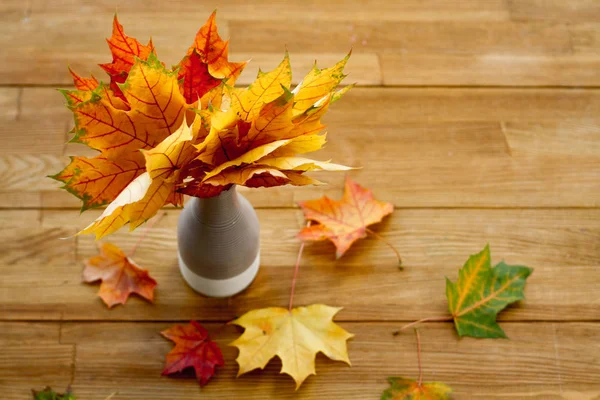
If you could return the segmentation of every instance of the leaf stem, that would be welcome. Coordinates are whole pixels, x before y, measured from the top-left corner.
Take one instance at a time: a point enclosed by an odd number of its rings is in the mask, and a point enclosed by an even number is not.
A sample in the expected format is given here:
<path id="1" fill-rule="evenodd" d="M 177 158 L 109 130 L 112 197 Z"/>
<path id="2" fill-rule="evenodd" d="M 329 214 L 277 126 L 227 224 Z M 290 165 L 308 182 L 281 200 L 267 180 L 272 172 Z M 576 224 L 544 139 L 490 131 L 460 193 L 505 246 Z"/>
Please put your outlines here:
<path id="1" fill-rule="evenodd" d="M 305 242 L 303 240 L 302 242 L 299 249 L 299 250 L 296 262 L 295 267 L 294 273 L 291 286 L 291 290 L 288 310 L 291 312 L 293 305 L 293 301 L 298 274 L 301 257 L 305 246 Z M 306 226 L 310 228 L 311 222 L 312 221 L 308 221 Z"/>
<path id="2" fill-rule="evenodd" d="M 151 228 L 157 223 L 164 217 L 168 214 L 164 212 L 158 217 L 153 219 L 146 227 L 144 231 L 137 241 L 134 245 L 130 253 L 129 257 L 133 257 L 142 241 L 146 238 Z"/>
<path id="3" fill-rule="evenodd" d="M 422 378 L 423 374 L 422 372 L 421 351 L 421 343 L 420 336 L 418 328 L 414 328 L 417 340 L 417 353 L 418 367 L 419 371 L 418 386 L 421 387 L 422 385 Z"/>
<path id="4" fill-rule="evenodd" d="M 402 260 L 400 254 L 396 248 L 387 240 L 382 236 L 372 230 L 368 228 L 365 228 L 367 232 L 390 247 L 393 250 L 397 257 L 399 266 L 402 267 Z"/>
<path id="5" fill-rule="evenodd" d="M 393 335 L 396 336 L 402 332 L 400 331 L 402 331 L 418 324 L 425 322 L 441 322 L 452 321 L 454 317 L 450 316 L 445 316 L 443 317 L 430 317 L 426 318 L 416 321 L 413 322 L 403 326 L 397 331 L 393 332 Z"/>

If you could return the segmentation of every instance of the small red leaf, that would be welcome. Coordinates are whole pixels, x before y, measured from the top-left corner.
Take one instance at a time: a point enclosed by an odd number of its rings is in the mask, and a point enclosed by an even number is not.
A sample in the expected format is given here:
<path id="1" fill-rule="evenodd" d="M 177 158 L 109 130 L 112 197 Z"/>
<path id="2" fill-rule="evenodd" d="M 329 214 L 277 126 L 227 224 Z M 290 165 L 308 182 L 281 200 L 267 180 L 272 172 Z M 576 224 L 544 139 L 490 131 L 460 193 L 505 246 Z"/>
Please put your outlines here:
<path id="1" fill-rule="evenodd" d="M 175 347 L 166 357 L 165 367 L 161 375 L 168 375 L 183 371 L 186 368 L 193 367 L 197 378 L 201 386 L 205 386 L 215 373 L 215 367 L 224 365 L 223 356 L 220 349 L 216 343 L 210 340 L 207 330 L 199 323 L 195 321 L 191 321 L 189 325 L 176 325 L 166 330 L 161 332 L 164 337 L 175 342 Z"/>

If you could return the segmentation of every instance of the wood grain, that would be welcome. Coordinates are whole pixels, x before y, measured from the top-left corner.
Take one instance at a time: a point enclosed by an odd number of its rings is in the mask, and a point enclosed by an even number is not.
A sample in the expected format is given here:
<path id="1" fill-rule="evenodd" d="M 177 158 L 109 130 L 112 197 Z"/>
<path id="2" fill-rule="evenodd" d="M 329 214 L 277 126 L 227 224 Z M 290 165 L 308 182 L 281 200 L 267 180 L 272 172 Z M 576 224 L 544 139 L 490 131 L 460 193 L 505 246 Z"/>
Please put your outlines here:
<path id="1" fill-rule="evenodd" d="M 424 381 L 443 381 L 454 388 L 454 399 L 600 400 L 600 302 L 597 295 L 600 277 L 600 3 L 595 0 L 374 0 L 367 2 L 300 0 L 228 1 L 146 0 L 4 0 L 0 2 L 0 355 L 0 391 L 4 400 L 30 398 L 30 390 L 50 385 L 61 391 L 71 384 L 78 399 L 106 400 L 153 398 L 354 399 L 379 398 L 389 376 L 418 377 L 414 334 L 392 335 L 400 326 L 420 318 L 446 315 L 445 277 L 454 280 L 466 257 L 490 243 L 493 262 L 524 264 L 535 269 L 526 286 L 526 299 L 506 309 L 498 318 L 511 340 L 458 339 L 450 322 L 422 325 Z M 98 252 L 93 238 L 72 236 L 101 212 L 97 209 L 78 216 L 79 201 L 45 176 L 61 170 L 70 155 L 94 156 L 95 152 L 80 145 L 65 144 L 74 121 L 56 87 L 71 87 L 67 64 L 80 73 L 105 77 L 96 65 L 111 59 L 106 44 L 115 8 L 128 34 L 145 41 L 152 35 L 159 57 L 169 65 L 178 63 L 199 27 L 216 7 L 221 36 L 231 39 L 230 60 L 253 59 L 238 81 L 240 85 L 251 83 L 259 67 L 265 71 L 277 66 L 286 48 L 290 50 L 294 83 L 298 83 L 317 59 L 319 67 L 331 65 L 353 48 L 346 83 L 359 83 L 326 116 L 329 144 L 314 157 L 364 168 L 349 172 L 350 176 L 396 207 L 394 214 L 373 228 L 401 251 L 406 269 L 398 269 L 391 249 L 371 237 L 356 243 L 344 257 L 336 262 L 332 244 L 324 242 L 305 246 L 295 298 L 295 305 L 320 303 L 344 307 L 335 320 L 357 336 L 348 344 L 353 368 L 317 356 L 317 373 L 296 392 L 291 378 L 279 375 L 280 361 L 236 379 L 235 349 L 227 346 L 240 331 L 223 323 L 255 307 L 286 306 L 299 243 L 295 236 L 305 222 L 296 202 L 323 196 L 341 198 L 345 174 L 318 174 L 328 187 L 239 189 L 257 209 L 261 224 L 261 271 L 250 289 L 230 299 L 207 299 L 195 293 L 183 282 L 177 267 L 176 224 L 180 211 L 171 207 L 143 241 L 134 258 L 158 280 L 155 305 L 133 296 L 126 305 L 108 310 L 97 296 L 98 285 L 81 284 L 82 261 Z M 160 377 L 165 355 L 173 346 L 158 333 L 177 321 L 202 320 L 225 352 L 226 365 L 202 391 L 189 373 L 175 378 Z M 132 233 L 119 232 L 107 239 L 129 251 L 144 232 L 143 227 Z"/>
<path id="2" fill-rule="evenodd" d="M 2 354 L 0 358 L 0 387 L 2 391 L 2 397 L 6 399 L 19 399 L 30 398 L 32 389 L 40 390 L 49 385 L 63 392 L 72 381 L 74 365 L 75 346 L 70 344 L 60 344 L 59 323 L 12 323 L 0 322 L 0 347 Z"/>
<path id="3" fill-rule="evenodd" d="M 458 269 L 468 257 L 490 242 L 494 261 L 528 265 L 536 270 L 528 282 L 525 301 L 501 314 L 502 320 L 594 320 L 600 313 L 600 304 L 593 296 L 600 281 L 598 273 L 600 212 L 595 210 L 397 210 L 378 230 L 401 251 L 405 262 L 405 271 L 398 270 L 393 253 L 383 244 L 370 238 L 359 242 L 339 261 L 335 262 L 333 245 L 326 243 L 309 244 L 305 249 L 296 295 L 297 304 L 322 303 L 344 307 L 338 319 L 349 321 L 397 320 L 408 321 L 448 313 L 444 292 L 445 276 L 456 279 Z M 84 236 L 62 241 L 95 218 L 94 212 L 77 220 L 71 211 L 44 211 L 40 218 L 38 211 L 2 211 L 3 219 L 13 223 L 0 232 L 7 251 L 0 257 L 3 273 L 0 294 L 0 319 L 168 320 L 193 318 L 225 321 L 256 307 L 287 305 L 293 267 L 299 246 L 295 235 L 304 224 L 300 210 L 259 210 L 261 225 L 261 270 L 256 281 L 249 290 L 231 299 L 209 299 L 197 295 L 185 285 L 177 270 L 176 251 L 176 226 L 179 210 L 172 210 L 150 231 L 135 256 L 136 261 L 148 269 L 159 282 L 154 307 L 139 298 L 131 298 L 126 306 L 108 310 L 95 295 L 98 286 L 81 284 L 82 261 L 96 254 L 97 246 L 92 237 Z M 120 232 L 107 239 L 127 250 L 132 248 L 144 229 L 132 233 Z M 47 275 L 43 282 L 39 282 L 39 275 Z"/>
<path id="4" fill-rule="evenodd" d="M 599 350 L 596 338 L 600 333 L 600 325 L 596 323 L 535 324 L 509 323 L 502 324 L 511 340 L 494 340 L 492 352 L 490 340 L 458 339 L 450 323 L 425 325 L 421 328 L 423 373 L 425 381 L 432 380 L 442 381 L 452 386 L 456 399 L 565 399 L 570 398 L 595 399 L 600 393 L 597 383 L 600 364 L 593 354 Z M 235 379 L 237 367 L 234 361 L 238 351 L 228 345 L 239 333 L 232 327 L 208 324 L 212 336 L 223 349 L 226 364 L 201 392 L 202 398 L 219 399 L 242 398 L 250 393 L 257 399 L 313 399 L 334 398 L 355 399 L 378 398 L 386 386 L 387 376 L 417 377 L 416 344 L 412 332 L 393 337 L 396 325 L 387 323 L 339 323 L 342 327 L 357 335 L 348 342 L 353 367 L 318 356 L 316 361 L 317 377 L 310 377 L 297 392 L 290 377 L 279 375 L 280 363 L 276 360 L 270 363 L 263 372 L 256 371 Z M 188 398 L 199 395 L 198 383 L 189 375 L 177 378 L 159 377 L 165 355 L 173 346 L 158 333 L 171 324 L 116 324 L 112 323 L 92 324 L 68 323 L 63 326 L 62 342 L 75 344 L 77 349 L 74 391 L 82 397 L 101 400 L 113 392 L 118 392 L 118 399 L 137 399 L 151 391 L 153 398 Z"/>
<path id="5" fill-rule="evenodd" d="M 329 146 L 314 157 L 355 166 L 369 166 L 350 174 L 361 182 L 367 183 L 381 198 L 401 207 L 594 207 L 599 205 L 600 167 L 600 90 L 539 89 L 533 92 L 525 89 L 393 89 L 355 88 L 328 115 Z M 0 198 L 2 207 L 28 207 L 41 201 L 43 207 L 79 207 L 78 200 L 68 193 L 58 190 L 59 184 L 45 177 L 61 170 L 67 158 L 57 153 L 72 123 L 59 95 L 50 89 L 28 87 L 22 93 L 20 121 L 8 122 L 6 151 L 0 150 Z M 321 174 L 322 180 L 331 183 L 327 188 L 280 188 L 246 192 L 256 207 L 294 207 L 296 201 L 315 198 L 323 194 L 340 195 L 344 177 L 340 174 Z M 30 138 L 18 133 L 34 120 L 36 109 L 42 109 L 43 121 L 30 134 L 36 138 L 32 146 Z M 84 154 L 92 156 L 94 152 L 69 145 L 62 150 L 65 155 Z M 25 197 L 21 202 L 15 192 L 23 193 Z M 390 181 L 403 183 L 390 187 Z"/>

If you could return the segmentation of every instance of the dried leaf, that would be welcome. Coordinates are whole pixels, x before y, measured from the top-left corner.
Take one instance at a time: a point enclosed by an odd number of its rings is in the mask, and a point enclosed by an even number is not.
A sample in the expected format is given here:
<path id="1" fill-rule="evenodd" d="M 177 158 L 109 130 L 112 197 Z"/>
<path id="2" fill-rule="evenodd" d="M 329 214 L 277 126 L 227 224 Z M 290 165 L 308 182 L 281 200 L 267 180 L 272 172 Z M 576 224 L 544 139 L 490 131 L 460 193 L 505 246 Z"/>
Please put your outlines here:
<path id="1" fill-rule="evenodd" d="M 228 61 L 228 41 L 223 41 L 220 37 L 217 31 L 216 16 L 216 11 L 214 11 L 205 24 L 198 32 L 196 36 L 193 44 L 188 51 L 188 55 L 195 51 L 199 54 L 203 63 L 207 64 L 210 75 L 216 78 L 229 80 L 227 84 L 232 85 L 240 74 L 247 63 L 246 62 L 236 63 L 232 63 Z"/>
<path id="2" fill-rule="evenodd" d="M 276 307 L 249 311 L 241 317 L 231 322 L 244 328 L 244 333 L 231 344 L 239 349 L 237 360 L 239 367 L 238 376 L 257 368 L 263 369 L 272 358 L 277 356 L 281 359 L 282 365 L 281 373 L 285 373 L 295 379 L 297 389 L 309 375 L 316 374 L 314 362 L 317 353 L 321 352 L 329 358 L 333 360 L 343 361 L 350 365 L 347 352 L 346 341 L 353 336 L 333 322 L 332 318 L 341 309 L 322 305 L 313 305 L 305 307 L 298 307 L 291 310 Z"/>
<path id="3" fill-rule="evenodd" d="M 310 72 L 294 90 L 294 108 L 293 106 L 294 115 L 298 115 L 303 113 L 313 106 L 316 102 L 330 94 L 346 76 L 343 73 L 344 68 L 351 54 L 351 51 L 346 57 L 331 68 L 321 69 L 317 68 L 316 63 Z"/>
<path id="4" fill-rule="evenodd" d="M 302 202 L 298 203 L 303 211 L 306 219 L 319 222 L 308 227 L 303 228 L 297 236 L 302 240 L 309 241 L 330 240 L 336 245 L 336 258 L 341 257 L 356 240 L 367 236 L 367 226 L 381 221 L 383 217 L 393 212 L 393 204 L 376 200 L 370 190 L 363 188 L 348 177 L 345 184 L 344 196 L 341 201 L 333 200 L 325 196 L 321 199 Z"/>
<path id="5" fill-rule="evenodd" d="M 145 167 L 146 171 L 132 182 L 105 210 L 94 222 L 79 233 L 94 233 L 98 239 L 119 229 L 126 224 L 129 223 L 132 230 L 154 216 L 167 201 L 170 196 L 174 195 L 178 185 L 182 167 L 188 164 L 195 156 L 195 150 L 191 143 L 194 137 L 191 129 L 184 120 L 179 129 L 154 148 L 143 153 L 146 160 Z"/>
<path id="6" fill-rule="evenodd" d="M 277 99 L 285 93 L 286 88 L 290 88 L 292 75 L 289 57 L 286 51 L 285 57 L 278 67 L 272 71 L 265 73 L 259 70 L 257 79 L 245 89 L 237 92 L 234 96 L 232 108 L 236 111 L 242 120 L 246 122 L 251 122 L 257 118 L 263 106 Z"/>
<path id="7" fill-rule="evenodd" d="M 414 380 L 398 377 L 391 377 L 387 379 L 391 387 L 384 391 L 381 397 L 381 400 L 448 400 L 452 389 L 448 386 L 442 383 L 438 382 L 420 383 Z"/>
<path id="8" fill-rule="evenodd" d="M 112 104 L 109 92 L 101 85 L 93 91 L 91 99 L 72 107 L 76 124 L 75 130 L 76 135 L 72 141 L 83 143 L 101 152 L 99 156 L 91 159 L 80 157 L 73 157 L 69 166 L 53 177 L 65 184 L 64 188 L 83 200 L 83 210 L 112 202 L 136 178 L 144 172 L 144 157 L 138 150 L 153 148 L 179 127 L 183 121 L 185 101 L 179 91 L 176 74 L 166 70 L 152 54 L 147 61 L 138 60 L 131 70 L 126 82 L 122 87 L 125 98 L 132 110 L 124 110 L 117 108 Z"/>
<path id="9" fill-rule="evenodd" d="M 124 33 L 123 27 L 118 21 L 116 13 L 113 22 L 113 29 L 112 36 L 107 41 L 113 57 L 112 63 L 100 64 L 101 68 L 108 73 L 111 78 L 110 87 L 117 96 L 121 98 L 122 94 L 118 85 L 126 81 L 128 74 L 135 62 L 136 58 L 143 60 L 147 60 L 150 55 L 155 51 L 151 39 L 145 47 L 135 39 L 128 36 Z"/>
<path id="10" fill-rule="evenodd" d="M 81 90 L 86 90 L 91 91 L 98 87 L 99 83 L 95 77 L 91 75 L 91 78 L 85 78 L 81 77 L 74 72 L 70 67 L 69 71 L 73 79 L 76 89 Z"/>
<path id="11" fill-rule="evenodd" d="M 327 170 L 347 170 L 344 166 L 301 158 L 298 154 L 319 150 L 325 143 L 321 119 L 330 105 L 349 89 L 335 90 L 342 78 L 347 57 L 331 68 L 322 70 L 314 68 L 295 91 L 291 93 L 291 67 L 287 53 L 279 66 L 271 72 L 259 72 L 256 81 L 246 89 L 237 89 L 232 86 L 246 64 L 228 62 L 228 42 L 222 40 L 217 32 L 216 17 L 214 12 L 197 34 L 194 42 L 178 65 L 169 70 L 157 59 L 151 40 L 146 46 L 126 35 L 115 15 L 112 37 L 108 41 L 114 61 L 101 66 L 112 78 L 109 86 L 93 78 L 84 78 L 70 71 L 77 89 L 62 91 L 75 118 L 72 141 L 85 144 L 100 153 L 95 157 L 72 157 L 69 165 L 52 177 L 64 184 L 64 188 L 82 200 L 82 210 L 109 204 L 102 215 L 80 233 L 94 233 L 98 238 L 110 233 L 129 223 L 133 230 L 165 204 L 182 205 L 183 194 L 201 197 L 215 196 L 237 183 L 252 187 L 265 186 L 322 184 L 316 180 L 303 175 L 306 171 Z M 167 139 L 193 115 L 197 117 L 191 126 L 192 138 L 172 143 Z M 161 165 L 154 166 L 147 158 L 152 155 Z"/>
<path id="12" fill-rule="evenodd" d="M 497 314 L 509 304 L 524 299 L 523 291 L 528 277 L 534 270 L 524 266 L 511 266 L 501 262 L 492 268 L 489 246 L 486 246 L 482 252 L 471 256 L 460 270 L 458 279 L 455 284 L 446 278 L 446 293 L 449 305 L 449 310 L 452 315 L 459 336 L 467 336 L 485 338 L 506 338 L 505 334 L 496 321 Z"/>
<path id="13" fill-rule="evenodd" d="M 216 343 L 210 340 L 207 330 L 199 323 L 195 321 L 191 321 L 189 325 L 176 325 L 166 330 L 161 332 L 164 337 L 175 342 L 175 347 L 167 355 L 163 375 L 168 375 L 183 371 L 186 368 L 193 367 L 197 378 L 201 386 L 206 385 L 210 379 L 214 376 L 216 367 L 224 365 L 223 357 L 220 349 Z"/>
<path id="14" fill-rule="evenodd" d="M 91 283 L 101 280 L 102 282 L 98 294 L 109 308 L 119 304 L 125 304 L 130 294 L 135 293 L 153 303 L 154 293 L 154 289 L 157 284 L 155 280 L 149 276 L 148 271 L 141 268 L 118 247 L 114 244 L 106 243 L 101 246 L 99 255 L 90 258 L 85 262 L 86 267 L 83 272 L 83 278 L 84 282 Z"/>

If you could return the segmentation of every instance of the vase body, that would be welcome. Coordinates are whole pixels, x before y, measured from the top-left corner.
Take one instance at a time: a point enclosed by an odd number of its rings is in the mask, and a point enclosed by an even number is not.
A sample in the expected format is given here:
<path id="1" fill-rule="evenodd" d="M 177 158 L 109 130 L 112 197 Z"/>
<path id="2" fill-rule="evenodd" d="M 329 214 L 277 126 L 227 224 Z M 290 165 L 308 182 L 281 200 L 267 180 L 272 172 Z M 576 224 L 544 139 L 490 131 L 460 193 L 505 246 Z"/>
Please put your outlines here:
<path id="1" fill-rule="evenodd" d="M 186 282 L 197 292 L 210 297 L 226 297 L 235 295 L 247 288 L 254 279 L 258 271 L 260 261 L 259 222 L 254 208 L 243 196 L 237 193 L 235 186 L 217 196 L 205 199 L 193 197 L 185 206 L 178 220 L 178 236 L 179 268 Z"/>

